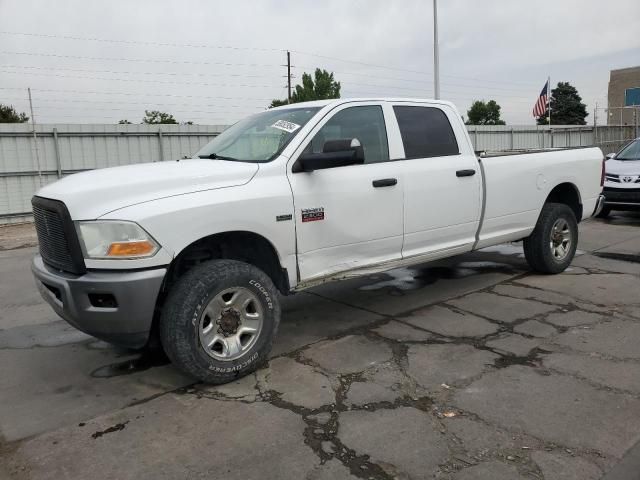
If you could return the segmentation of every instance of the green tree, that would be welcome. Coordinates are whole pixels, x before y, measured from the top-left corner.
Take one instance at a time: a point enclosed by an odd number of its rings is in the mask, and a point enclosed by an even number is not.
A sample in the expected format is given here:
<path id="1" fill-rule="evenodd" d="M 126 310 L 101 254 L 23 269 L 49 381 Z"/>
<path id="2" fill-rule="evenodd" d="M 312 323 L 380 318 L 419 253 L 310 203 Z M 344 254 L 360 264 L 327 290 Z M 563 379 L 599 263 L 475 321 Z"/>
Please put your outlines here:
<path id="1" fill-rule="evenodd" d="M 126 119 L 123 119 L 119 121 L 118 124 L 132 124 L 132 122 L 131 122 Z"/>
<path id="2" fill-rule="evenodd" d="M 145 110 L 145 116 L 142 121 L 142 123 L 147 124 L 178 124 L 178 121 L 171 114 L 163 112 L 156 110 L 149 111 Z"/>
<path id="3" fill-rule="evenodd" d="M 269 107 L 270 108 L 278 107 L 281 106 L 289 104 L 287 100 L 273 99 Z"/>
<path id="4" fill-rule="evenodd" d="M 468 119 L 466 123 L 468 125 L 505 125 L 505 121 L 501 120 L 500 115 L 501 106 L 496 101 L 491 100 L 487 102 L 481 101 L 474 101 L 467 113 Z"/>
<path id="5" fill-rule="evenodd" d="M 551 108 L 551 120 L 553 124 L 560 125 L 585 125 L 588 114 L 584 103 L 576 88 L 572 86 L 569 82 L 559 82 L 556 88 L 552 89 L 550 102 Z M 540 126 L 549 124 L 548 111 L 546 116 L 538 118 L 537 122 Z"/>
<path id="6" fill-rule="evenodd" d="M 341 84 L 334 79 L 334 74 L 322 69 L 316 68 L 313 79 L 310 74 L 305 72 L 302 76 L 302 85 L 296 85 L 291 97 L 291 103 L 296 103 L 317 100 L 340 98 L 340 94 Z M 287 100 L 274 99 L 270 104 L 270 108 L 285 105 L 287 104 Z"/>
<path id="7" fill-rule="evenodd" d="M 0 123 L 25 123 L 30 119 L 24 112 L 18 113 L 13 106 L 0 104 Z"/>

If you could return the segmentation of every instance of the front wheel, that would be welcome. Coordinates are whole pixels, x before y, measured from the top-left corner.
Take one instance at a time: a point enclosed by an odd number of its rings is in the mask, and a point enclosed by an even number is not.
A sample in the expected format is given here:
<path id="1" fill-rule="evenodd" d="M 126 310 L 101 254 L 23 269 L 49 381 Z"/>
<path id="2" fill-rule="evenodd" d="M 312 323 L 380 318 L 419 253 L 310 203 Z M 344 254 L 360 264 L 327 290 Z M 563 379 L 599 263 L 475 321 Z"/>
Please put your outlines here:
<path id="1" fill-rule="evenodd" d="M 562 272 L 569 266 L 575 254 L 578 240 L 578 230 L 577 223 L 574 213 L 567 205 L 554 203 L 546 203 L 543 208 L 535 228 L 531 235 L 524 240 L 524 251 L 526 260 L 532 269 L 542 273 L 548 273 L 553 274 Z"/>
<path id="2" fill-rule="evenodd" d="M 213 260 L 201 264 L 186 273 L 173 287 L 167 299 L 160 318 L 160 338 L 167 355 L 176 366 L 186 373 L 205 382 L 215 384 L 225 383 L 252 372 L 266 362 L 279 324 L 280 312 L 277 292 L 270 278 L 255 266 L 234 260 Z"/>

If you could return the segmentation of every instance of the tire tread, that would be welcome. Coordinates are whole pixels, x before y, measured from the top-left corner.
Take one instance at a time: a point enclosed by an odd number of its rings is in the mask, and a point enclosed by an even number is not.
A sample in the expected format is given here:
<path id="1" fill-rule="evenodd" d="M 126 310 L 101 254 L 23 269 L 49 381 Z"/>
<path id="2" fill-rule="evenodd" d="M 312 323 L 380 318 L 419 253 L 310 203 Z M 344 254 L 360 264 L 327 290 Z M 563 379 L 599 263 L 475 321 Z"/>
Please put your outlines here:
<path id="1" fill-rule="evenodd" d="M 180 369 L 194 377 L 211 384 L 220 384 L 229 382 L 254 371 L 266 362 L 279 325 L 280 313 L 277 290 L 268 276 L 255 266 L 235 260 L 210 260 L 193 268 L 183 275 L 172 288 L 165 303 L 160 320 L 160 337 L 162 345 L 169 359 Z M 222 284 L 230 278 L 237 278 L 244 275 L 254 276 L 267 290 L 273 301 L 273 325 L 270 333 L 258 350 L 258 358 L 244 368 L 231 372 L 221 372 L 205 369 L 196 361 L 194 347 L 189 342 L 187 331 L 193 316 L 193 310 L 185 311 L 184 305 L 195 305 L 210 294 L 210 286 Z"/>
<path id="2" fill-rule="evenodd" d="M 573 210 L 565 204 L 553 203 L 546 203 L 543 207 L 535 228 L 529 237 L 525 238 L 523 243 L 525 258 L 530 267 L 534 270 L 541 273 L 555 274 L 564 271 L 571 262 L 575 253 L 578 239 L 577 222 Z M 552 224 L 561 216 L 566 216 L 571 228 L 573 229 L 575 233 L 571 248 L 571 252 L 565 261 L 558 263 L 551 258 L 551 253 L 547 245 L 547 237 Z"/>

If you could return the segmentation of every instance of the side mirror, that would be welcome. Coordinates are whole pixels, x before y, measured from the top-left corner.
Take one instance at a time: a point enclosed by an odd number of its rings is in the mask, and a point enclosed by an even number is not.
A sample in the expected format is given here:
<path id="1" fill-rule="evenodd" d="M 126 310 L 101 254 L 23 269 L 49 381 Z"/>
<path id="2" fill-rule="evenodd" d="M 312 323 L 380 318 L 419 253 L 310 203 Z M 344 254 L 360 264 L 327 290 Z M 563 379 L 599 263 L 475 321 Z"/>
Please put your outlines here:
<path id="1" fill-rule="evenodd" d="M 293 172 L 311 172 L 315 170 L 325 169 L 364 163 L 364 150 L 359 140 L 355 138 L 351 139 L 332 140 L 324 142 L 322 153 L 309 153 L 301 155 L 296 163 L 296 167 Z"/>
<path id="2" fill-rule="evenodd" d="M 616 154 L 617 153 L 611 153 L 607 154 L 605 158 L 606 160 L 613 159 L 615 158 Z"/>

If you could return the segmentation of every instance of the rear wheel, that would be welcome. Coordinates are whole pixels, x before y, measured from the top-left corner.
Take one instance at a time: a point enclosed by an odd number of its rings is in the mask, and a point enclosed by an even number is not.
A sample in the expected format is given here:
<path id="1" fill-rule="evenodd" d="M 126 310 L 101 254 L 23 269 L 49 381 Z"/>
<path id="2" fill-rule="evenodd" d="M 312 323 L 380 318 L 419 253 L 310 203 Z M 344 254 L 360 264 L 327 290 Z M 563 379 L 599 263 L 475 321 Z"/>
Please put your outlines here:
<path id="1" fill-rule="evenodd" d="M 280 319 L 280 309 L 276 290 L 270 278 L 255 266 L 234 260 L 214 260 L 202 264 L 187 272 L 174 286 L 168 297 L 160 319 L 160 333 L 162 344 L 168 356 L 176 366 L 193 377 L 208 383 L 218 384 L 228 382 L 254 371 L 267 360 Z"/>
<path id="2" fill-rule="evenodd" d="M 532 269 L 542 273 L 560 273 L 568 267 L 573 259 L 577 247 L 578 237 L 577 221 L 573 212 L 567 205 L 554 203 L 546 203 L 543 208 L 535 228 L 531 235 L 524 240 L 524 251 L 526 260 Z"/>

